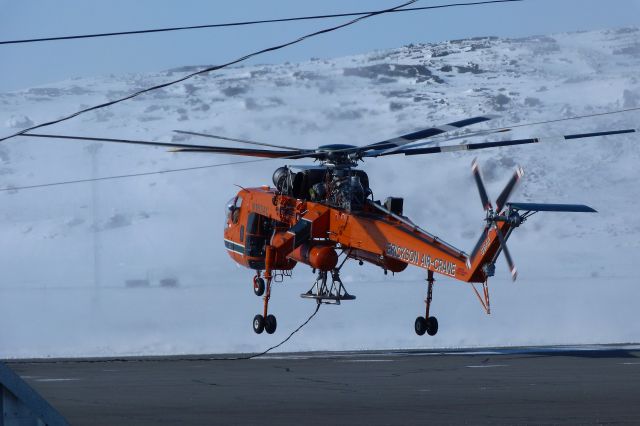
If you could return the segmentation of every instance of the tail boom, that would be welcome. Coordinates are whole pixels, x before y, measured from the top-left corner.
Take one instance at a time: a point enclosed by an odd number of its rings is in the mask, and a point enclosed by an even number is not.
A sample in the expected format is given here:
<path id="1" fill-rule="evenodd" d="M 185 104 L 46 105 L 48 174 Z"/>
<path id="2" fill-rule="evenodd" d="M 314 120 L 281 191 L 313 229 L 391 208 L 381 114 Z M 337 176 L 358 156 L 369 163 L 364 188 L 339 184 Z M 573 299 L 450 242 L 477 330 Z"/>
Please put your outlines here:
<path id="1" fill-rule="evenodd" d="M 501 251 L 502 247 L 498 233 L 500 231 L 506 242 L 515 226 L 507 221 L 500 221 L 488 226 L 485 229 L 476 247 L 469 258 L 469 276 L 467 282 L 477 283 L 484 282 L 491 276 L 493 276 L 494 265 Z M 517 270 L 514 266 L 509 268 L 513 279 L 517 274 Z"/>

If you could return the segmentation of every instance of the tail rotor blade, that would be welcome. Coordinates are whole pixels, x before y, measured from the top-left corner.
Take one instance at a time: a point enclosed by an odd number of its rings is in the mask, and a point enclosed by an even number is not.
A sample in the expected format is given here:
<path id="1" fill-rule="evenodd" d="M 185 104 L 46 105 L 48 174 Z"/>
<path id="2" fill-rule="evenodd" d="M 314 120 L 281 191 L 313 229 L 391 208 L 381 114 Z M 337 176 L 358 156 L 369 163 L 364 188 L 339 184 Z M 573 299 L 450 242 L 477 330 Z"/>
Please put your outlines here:
<path id="1" fill-rule="evenodd" d="M 511 273 L 512 279 L 515 282 L 517 278 L 517 269 L 514 263 L 506 244 L 506 241 L 499 227 L 496 226 L 495 228 L 497 236 L 501 246 L 502 252 L 503 250 L 508 265 Z"/>
<path id="2" fill-rule="evenodd" d="M 474 159 L 472 163 L 472 172 L 480 195 L 481 201 L 483 205 L 483 209 L 486 211 L 492 208 L 491 200 L 490 201 L 485 187 L 483 181 L 477 160 L 478 159 Z"/>
<path id="3" fill-rule="evenodd" d="M 510 197 L 514 190 L 517 184 L 524 174 L 524 170 L 518 166 L 516 170 L 507 184 L 499 196 L 496 201 L 496 212 L 499 213 L 502 209 Z"/>

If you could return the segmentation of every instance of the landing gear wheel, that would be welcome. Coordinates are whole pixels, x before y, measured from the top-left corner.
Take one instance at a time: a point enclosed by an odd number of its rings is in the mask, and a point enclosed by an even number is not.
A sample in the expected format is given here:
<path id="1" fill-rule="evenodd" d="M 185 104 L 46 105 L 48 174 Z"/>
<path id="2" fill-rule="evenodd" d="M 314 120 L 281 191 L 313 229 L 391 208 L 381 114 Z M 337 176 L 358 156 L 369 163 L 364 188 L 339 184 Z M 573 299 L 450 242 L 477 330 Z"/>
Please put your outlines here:
<path id="1" fill-rule="evenodd" d="M 256 276 L 253 280 L 253 290 L 255 295 L 257 296 L 261 296 L 264 294 L 265 290 L 265 283 L 264 279 L 261 278 Z"/>
<path id="2" fill-rule="evenodd" d="M 427 321 L 422 317 L 417 317 L 414 325 L 416 334 L 420 336 L 424 335 L 427 330 Z"/>
<path id="3" fill-rule="evenodd" d="M 266 318 L 264 323 L 264 327 L 265 331 L 269 334 L 273 334 L 276 330 L 277 326 L 276 316 L 269 314 Z"/>
<path id="4" fill-rule="evenodd" d="M 265 327 L 265 320 L 263 316 L 259 314 L 254 317 L 253 322 L 253 329 L 256 334 L 260 334 L 264 331 Z"/>
<path id="5" fill-rule="evenodd" d="M 430 316 L 426 321 L 426 330 L 429 335 L 432 336 L 436 335 L 436 334 L 438 330 L 438 322 L 436 317 Z"/>

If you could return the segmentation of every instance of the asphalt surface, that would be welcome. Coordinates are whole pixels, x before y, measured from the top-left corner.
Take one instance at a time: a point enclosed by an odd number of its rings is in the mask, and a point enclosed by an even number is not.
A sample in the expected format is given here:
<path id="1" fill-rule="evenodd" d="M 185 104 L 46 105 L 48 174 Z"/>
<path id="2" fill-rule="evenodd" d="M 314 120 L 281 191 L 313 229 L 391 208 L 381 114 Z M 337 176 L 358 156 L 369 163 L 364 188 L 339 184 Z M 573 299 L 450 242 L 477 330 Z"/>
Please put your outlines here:
<path id="1" fill-rule="evenodd" d="M 430 351 L 357 352 L 281 354 L 250 360 L 220 361 L 203 357 L 187 357 L 68 360 L 14 360 L 5 362 L 42 395 L 73 425 L 157 425 L 268 424 L 289 425 L 364 424 L 368 425 L 447 424 L 640 424 L 640 346 L 624 346 L 496 349 L 450 352 Z"/>

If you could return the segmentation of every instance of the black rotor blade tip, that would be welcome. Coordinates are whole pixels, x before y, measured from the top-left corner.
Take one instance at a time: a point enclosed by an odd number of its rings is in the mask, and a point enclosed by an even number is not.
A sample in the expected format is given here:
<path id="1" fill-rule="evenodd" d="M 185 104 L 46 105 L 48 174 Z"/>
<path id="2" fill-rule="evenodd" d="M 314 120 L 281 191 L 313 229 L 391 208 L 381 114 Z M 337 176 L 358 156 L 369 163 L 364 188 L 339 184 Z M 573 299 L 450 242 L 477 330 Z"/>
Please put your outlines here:
<path id="1" fill-rule="evenodd" d="M 480 172 L 478 163 L 475 158 L 472 163 L 472 171 L 479 193 L 483 207 L 484 211 L 491 209 L 492 205 L 485 188 Z"/>
<path id="2" fill-rule="evenodd" d="M 501 248 L 505 256 L 511 275 L 513 281 L 515 282 L 517 278 L 517 269 L 508 249 L 506 244 L 506 240 L 505 240 L 501 230 L 496 226 L 496 233 L 500 242 Z"/>
<path id="3" fill-rule="evenodd" d="M 524 174 L 524 170 L 518 166 L 516 170 L 507 184 L 499 196 L 496 202 L 496 211 L 500 212 L 512 194 L 517 184 Z"/>

